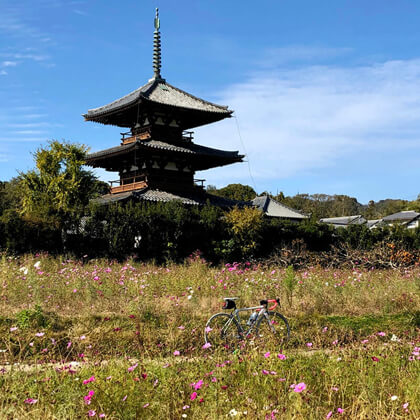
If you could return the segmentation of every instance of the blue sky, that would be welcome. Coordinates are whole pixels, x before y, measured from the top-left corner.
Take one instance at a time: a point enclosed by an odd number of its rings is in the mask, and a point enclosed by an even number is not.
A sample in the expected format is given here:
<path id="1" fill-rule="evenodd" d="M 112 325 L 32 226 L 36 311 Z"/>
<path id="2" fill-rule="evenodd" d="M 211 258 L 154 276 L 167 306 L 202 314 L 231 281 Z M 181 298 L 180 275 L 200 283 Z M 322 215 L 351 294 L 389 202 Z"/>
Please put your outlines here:
<path id="1" fill-rule="evenodd" d="M 81 115 L 91 108 L 103 105 L 143 85 L 152 75 L 152 48 L 154 7 L 160 7 L 162 42 L 162 75 L 169 83 L 205 99 L 228 105 L 237 117 L 195 130 L 195 142 L 247 154 L 247 162 L 198 173 L 197 177 L 220 187 L 232 182 L 239 182 L 253 186 L 258 192 L 311 193 L 346 194 L 356 197 L 361 202 L 391 198 L 415 199 L 420 192 L 420 42 L 420 1 L 349 0 L 205 1 L 168 1 L 0 0 L 0 180 L 7 180 L 33 167 L 33 152 L 50 139 L 64 139 L 85 144 L 95 151 L 118 145 L 120 128 L 85 122 Z M 115 179 L 116 175 L 98 172 L 101 179 Z"/>

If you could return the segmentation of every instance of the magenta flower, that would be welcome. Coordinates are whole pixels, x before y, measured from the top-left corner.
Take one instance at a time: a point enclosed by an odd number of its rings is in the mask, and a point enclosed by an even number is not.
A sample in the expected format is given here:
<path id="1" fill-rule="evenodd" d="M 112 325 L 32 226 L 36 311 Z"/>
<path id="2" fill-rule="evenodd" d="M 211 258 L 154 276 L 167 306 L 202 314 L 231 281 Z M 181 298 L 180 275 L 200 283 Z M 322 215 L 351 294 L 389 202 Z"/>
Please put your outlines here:
<path id="1" fill-rule="evenodd" d="M 29 404 L 34 404 L 38 402 L 38 399 L 28 398 L 24 400 L 24 403 Z"/>
<path id="2" fill-rule="evenodd" d="M 299 383 L 293 388 L 294 390 L 294 392 L 300 393 L 306 389 L 306 384 L 302 382 L 300 383 Z"/>
<path id="3" fill-rule="evenodd" d="M 83 381 L 83 384 L 87 384 L 91 382 L 94 382 L 95 380 L 95 376 L 91 376 L 91 377 Z"/>
<path id="4" fill-rule="evenodd" d="M 264 369 L 263 368 L 262 372 L 264 375 L 268 375 L 269 373 L 269 371 Z"/>
<path id="5" fill-rule="evenodd" d="M 35 334 L 37 337 L 41 337 L 45 335 L 45 333 L 43 332 L 39 332 Z"/>
<path id="6" fill-rule="evenodd" d="M 105 418 L 106 417 L 105 413 L 101 413 L 100 415 L 99 413 L 99 418 Z"/>
<path id="7" fill-rule="evenodd" d="M 193 392 L 190 396 L 190 400 L 192 401 L 196 399 L 197 397 L 197 392 Z"/>
<path id="8" fill-rule="evenodd" d="M 337 407 L 337 412 L 341 414 L 342 413 L 345 411 L 343 409 L 339 407 L 338 409 Z"/>
<path id="9" fill-rule="evenodd" d="M 69 349 L 71 347 L 72 343 L 70 340 L 67 344 L 67 349 Z"/>
<path id="10" fill-rule="evenodd" d="M 380 336 L 386 336 L 386 333 L 384 332 L 378 332 L 377 335 Z"/>
<path id="11" fill-rule="evenodd" d="M 85 405 L 86 403 L 88 406 L 91 402 L 91 400 L 93 396 L 96 393 L 92 390 L 90 390 L 86 396 L 84 396 Z"/>
<path id="12" fill-rule="evenodd" d="M 94 410 L 89 410 L 88 415 L 88 416 L 93 417 L 96 415 L 96 411 Z"/>
<path id="13" fill-rule="evenodd" d="M 193 388 L 196 390 L 198 390 L 202 387 L 203 383 L 203 380 L 200 379 L 200 380 L 193 384 Z"/>
<path id="14" fill-rule="evenodd" d="M 211 347 L 211 344 L 209 342 L 205 343 L 202 347 L 202 349 L 207 349 Z"/>
<path id="15" fill-rule="evenodd" d="M 269 351 L 265 353 L 264 356 L 265 358 L 269 358 L 270 356 L 270 352 Z"/>
<path id="16" fill-rule="evenodd" d="M 123 402 L 125 402 L 128 396 L 126 394 L 122 399 Z"/>
<path id="17" fill-rule="evenodd" d="M 179 356 L 180 354 L 181 353 L 177 350 L 176 349 L 173 353 L 174 356 Z"/>
<path id="18" fill-rule="evenodd" d="M 11 327 L 10 330 L 12 332 L 17 330 L 19 328 L 17 327 Z"/>
<path id="19" fill-rule="evenodd" d="M 147 403 L 143 405 L 143 408 L 146 408 L 151 404 Z"/>
<path id="20" fill-rule="evenodd" d="M 331 411 L 330 410 L 326 416 L 326 419 L 328 419 L 332 416 L 333 412 Z"/>
<path id="21" fill-rule="evenodd" d="M 208 326 L 206 326 L 205 331 L 207 333 L 211 332 L 212 330 L 212 328 Z"/>
<path id="22" fill-rule="evenodd" d="M 281 360 L 285 360 L 286 358 L 287 357 L 283 354 L 278 354 L 277 357 Z"/>
<path id="23" fill-rule="evenodd" d="M 379 360 L 379 358 L 374 356 L 373 355 L 372 359 L 374 362 L 378 362 Z"/>
<path id="24" fill-rule="evenodd" d="M 128 368 L 128 372 L 131 372 L 138 367 L 138 363 L 136 363 Z"/>
<path id="25" fill-rule="evenodd" d="M 313 345 L 313 343 L 311 342 L 309 342 L 307 343 L 306 344 L 307 347 L 312 347 Z"/>

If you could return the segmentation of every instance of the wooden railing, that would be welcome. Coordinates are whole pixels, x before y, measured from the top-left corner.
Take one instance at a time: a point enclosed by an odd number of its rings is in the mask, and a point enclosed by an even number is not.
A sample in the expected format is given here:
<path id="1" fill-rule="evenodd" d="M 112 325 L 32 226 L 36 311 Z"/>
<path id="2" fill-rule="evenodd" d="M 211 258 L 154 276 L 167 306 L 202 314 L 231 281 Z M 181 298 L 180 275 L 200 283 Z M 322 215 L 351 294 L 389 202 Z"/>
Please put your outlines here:
<path id="1" fill-rule="evenodd" d="M 140 176 L 137 177 L 124 178 L 120 180 L 112 181 L 110 182 L 111 186 L 111 194 L 115 194 L 128 191 L 131 191 L 144 188 L 148 186 L 146 176 Z M 120 184 L 114 187 L 113 183 Z"/>

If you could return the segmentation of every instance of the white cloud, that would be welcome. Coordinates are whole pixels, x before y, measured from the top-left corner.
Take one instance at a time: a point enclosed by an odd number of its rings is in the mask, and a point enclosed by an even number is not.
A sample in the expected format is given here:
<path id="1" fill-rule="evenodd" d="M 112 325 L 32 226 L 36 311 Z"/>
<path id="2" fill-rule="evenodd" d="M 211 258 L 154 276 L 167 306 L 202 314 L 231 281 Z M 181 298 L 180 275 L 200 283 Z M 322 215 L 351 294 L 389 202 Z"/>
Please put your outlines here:
<path id="1" fill-rule="evenodd" d="M 339 170 L 341 165 L 348 165 L 352 159 L 355 164 L 364 159 L 368 167 L 364 169 L 373 176 L 378 166 L 391 165 L 396 161 L 401 162 L 413 153 L 420 154 L 420 60 L 390 61 L 369 66 L 350 67 L 324 66 L 308 66 L 292 69 L 255 72 L 249 79 L 226 88 L 219 96 L 219 102 L 227 105 L 236 112 L 242 137 L 247 150 L 254 179 L 262 191 L 267 182 L 316 173 L 320 168 L 334 167 Z M 196 142 L 224 149 L 237 149 L 244 153 L 244 148 L 239 139 L 235 121 L 230 119 L 197 130 Z M 226 181 L 251 183 L 246 164 L 238 164 L 202 173 L 208 184 L 226 185 Z"/>
<path id="2" fill-rule="evenodd" d="M 18 63 L 14 61 L 3 61 L 2 64 L 3 67 L 13 67 L 17 65 Z"/>
<path id="3" fill-rule="evenodd" d="M 4 76 L 8 75 L 7 71 L 3 70 L 0 70 L 0 76 Z"/>

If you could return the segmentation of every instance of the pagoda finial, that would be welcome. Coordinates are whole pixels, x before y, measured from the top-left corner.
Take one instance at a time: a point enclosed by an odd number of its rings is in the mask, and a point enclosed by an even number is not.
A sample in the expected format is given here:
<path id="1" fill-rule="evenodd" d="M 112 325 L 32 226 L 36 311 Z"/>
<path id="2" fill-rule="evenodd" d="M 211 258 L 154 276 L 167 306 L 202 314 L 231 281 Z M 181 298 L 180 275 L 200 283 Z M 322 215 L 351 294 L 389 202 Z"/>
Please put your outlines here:
<path id="1" fill-rule="evenodd" d="M 156 13 L 154 21 L 154 25 L 155 29 L 154 34 L 154 40 L 153 61 L 154 79 L 161 79 L 160 68 L 161 70 L 161 53 L 160 28 L 159 11 L 157 7 L 156 9 Z"/>

